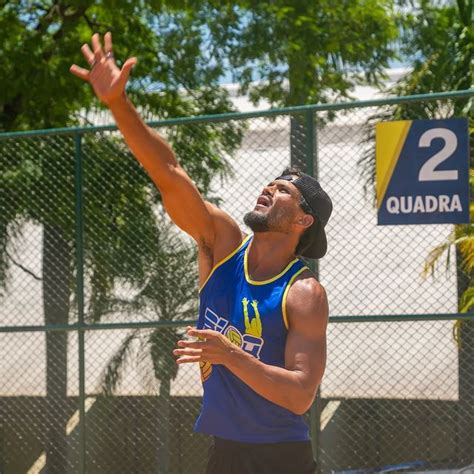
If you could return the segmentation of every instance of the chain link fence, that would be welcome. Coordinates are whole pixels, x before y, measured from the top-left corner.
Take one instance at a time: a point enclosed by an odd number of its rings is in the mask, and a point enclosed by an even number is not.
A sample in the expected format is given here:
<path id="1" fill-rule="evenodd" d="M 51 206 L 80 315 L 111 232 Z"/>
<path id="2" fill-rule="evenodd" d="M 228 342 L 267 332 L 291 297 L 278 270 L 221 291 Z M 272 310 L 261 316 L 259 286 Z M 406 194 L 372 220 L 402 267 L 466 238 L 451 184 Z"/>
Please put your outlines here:
<path id="1" fill-rule="evenodd" d="M 200 406 L 202 390 L 198 367 L 175 365 L 172 350 L 187 324 L 195 322 L 198 309 L 196 250 L 191 240 L 172 225 L 162 208 L 159 194 L 112 127 L 0 134 L 0 473 L 204 473 L 209 439 L 192 431 Z M 153 124 L 173 145 L 179 159 L 207 198 L 228 212 L 243 226 L 242 216 L 253 207 L 261 188 L 292 163 L 317 176 L 334 201 L 334 212 L 327 228 L 329 251 L 313 268 L 329 294 L 331 320 L 328 333 L 328 364 L 318 397 L 308 416 L 320 473 L 375 472 L 385 466 L 414 471 L 458 469 L 474 462 L 474 320 L 458 312 L 458 296 L 470 283 L 470 275 L 463 275 L 455 257 L 442 255 L 434 273 L 424 272 L 430 251 L 448 241 L 453 225 L 377 226 L 373 194 L 374 152 L 373 123 L 396 112 L 401 118 L 467 116 L 471 93 L 446 94 L 344 105 L 305 107 L 257 113 L 177 120 Z"/>

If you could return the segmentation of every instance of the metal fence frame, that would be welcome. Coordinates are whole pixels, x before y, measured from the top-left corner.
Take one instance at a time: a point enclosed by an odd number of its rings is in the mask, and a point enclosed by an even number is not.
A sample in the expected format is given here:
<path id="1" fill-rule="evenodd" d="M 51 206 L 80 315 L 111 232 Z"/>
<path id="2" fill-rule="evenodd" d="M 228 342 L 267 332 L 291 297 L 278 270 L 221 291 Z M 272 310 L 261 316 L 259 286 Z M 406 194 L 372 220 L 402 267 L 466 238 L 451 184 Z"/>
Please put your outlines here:
<path id="1" fill-rule="evenodd" d="M 195 324 L 195 320 L 175 322 L 156 321 L 152 322 L 108 323 L 87 324 L 84 319 L 84 254 L 83 250 L 84 232 L 83 207 L 83 177 L 81 148 L 83 136 L 89 133 L 118 130 L 115 125 L 106 126 L 62 128 L 56 129 L 0 133 L 0 140 L 30 137 L 67 135 L 74 137 L 75 151 L 75 172 L 76 254 L 78 270 L 76 283 L 77 291 L 78 322 L 72 324 L 5 326 L 0 326 L 0 333 L 46 332 L 57 331 L 78 332 L 79 370 L 79 395 L 78 399 L 79 421 L 79 472 L 86 473 L 86 426 L 85 356 L 85 331 L 124 329 L 179 327 Z M 389 98 L 376 100 L 277 108 L 259 112 L 235 113 L 175 119 L 147 123 L 152 127 L 157 128 L 168 126 L 240 120 L 298 113 L 304 115 L 306 130 L 311 130 L 315 133 L 306 133 L 307 173 L 317 177 L 317 159 L 318 139 L 316 131 L 317 112 L 323 112 L 424 101 L 428 100 L 455 99 L 474 97 L 474 89 L 470 90 Z M 354 316 L 332 315 L 329 319 L 330 323 L 382 322 L 464 320 L 474 322 L 474 314 L 456 313 L 444 314 L 421 314 L 365 315 Z M 311 411 L 311 427 L 315 452 L 318 450 L 318 409 L 315 402 Z M 312 269 L 318 274 L 317 264 Z"/>

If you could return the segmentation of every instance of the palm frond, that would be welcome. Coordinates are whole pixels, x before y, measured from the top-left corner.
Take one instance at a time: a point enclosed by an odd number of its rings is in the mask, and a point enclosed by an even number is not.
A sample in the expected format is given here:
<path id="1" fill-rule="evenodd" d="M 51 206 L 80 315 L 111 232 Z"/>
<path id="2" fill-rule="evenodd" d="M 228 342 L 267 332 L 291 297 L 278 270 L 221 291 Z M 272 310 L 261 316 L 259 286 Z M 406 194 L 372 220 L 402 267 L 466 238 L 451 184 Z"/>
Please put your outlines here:
<path id="1" fill-rule="evenodd" d="M 113 281 L 111 277 L 111 272 L 100 266 L 97 261 L 96 264 L 92 271 L 92 275 L 90 281 L 91 294 L 89 300 L 88 308 L 86 313 L 88 322 L 98 322 L 101 318 L 109 309 L 109 296 L 113 285 Z"/>
<path id="2" fill-rule="evenodd" d="M 465 313 L 472 311 L 474 308 L 474 287 L 471 286 L 465 291 L 461 297 L 460 302 L 460 312 Z"/>
<path id="3" fill-rule="evenodd" d="M 154 260 L 150 262 L 146 271 L 144 286 L 130 299 L 108 296 L 106 305 L 101 312 L 101 316 L 125 314 L 136 318 L 138 314 L 148 318 L 151 313 L 155 318 L 164 321 L 174 321 L 196 317 L 198 312 L 196 248 L 180 236 L 166 221 L 162 219 L 158 245 L 158 250 Z M 141 330 L 140 336 L 132 334 L 124 341 L 108 365 L 103 385 L 104 392 L 110 394 L 116 390 L 123 372 L 123 359 L 130 355 L 129 346 L 135 338 L 139 344 L 134 356 L 142 379 L 142 384 L 147 393 L 157 393 L 157 381 L 165 382 L 176 378 L 178 368 L 172 353 L 181 332 L 177 327 L 158 327 L 160 328 Z"/>
<path id="4" fill-rule="evenodd" d="M 148 340 L 155 378 L 159 380 L 166 380 L 175 379 L 178 372 L 178 366 L 175 361 L 172 351 L 176 346 L 177 341 L 179 337 L 177 328 L 173 327 L 169 327 L 167 328 L 156 328 L 150 335 Z"/>
<path id="5" fill-rule="evenodd" d="M 439 268 L 441 256 L 446 253 L 445 269 L 449 272 L 451 261 L 451 248 L 459 248 L 462 258 L 462 268 L 469 274 L 474 268 L 474 225 L 468 224 L 466 225 L 458 225 L 453 229 L 446 240 L 431 250 L 426 258 L 422 274 L 425 278 L 430 274 L 434 277 L 435 270 Z"/>
<path id="6" fill-rule="evenodd" d="M 457 230 L 458 237 L 456 240 L 456 245 L 458 245 L 460 252 L 462 256 L 462 262 L 463 268 L 469 275 L 474 269 L 474 225 L 468 224 L 470 225 L 458 226 L 456 230 Z"/>
<path id="7" fill-rule="evenodd" d="M 120 314 L 131 318 L 135 318 L 141 315 L 145 315 L 147 309 L 146 302 L 142 301 L 138 296 L 131 299 L 120 298 L 112 296 L 108 296 L 107 301 L 106 307 L 102 311 L 100 315 L 101 320 L 115 317 Z"/>
<path id="8" fill-rule="evenodd" d="M 124 369 L 131 355 L 133 342 L 137 337 L 139 333 L 139 328 L 131 331 L 123 341 L 117 351 L 110 360 L 106 366 L 101 385 L 103 393 L 109 396 L 113 394 L 121 382 Z"/>
<path id="9" fill-rule="evenodd" d="M 428 275 L 435 276 L 435 272 L 439 265 L 441 257 L 446 253 L 447 257 L 445 263 L 446 271 L 449 271 L 451 260 L 451 247 L 455 244 L 456 240 L 455 231 L 453 230 L 446 240 L 442 243 L 431 250 L 428 255 L 425 261 L 423 269 L 422 274 L 425 279 Z"/>

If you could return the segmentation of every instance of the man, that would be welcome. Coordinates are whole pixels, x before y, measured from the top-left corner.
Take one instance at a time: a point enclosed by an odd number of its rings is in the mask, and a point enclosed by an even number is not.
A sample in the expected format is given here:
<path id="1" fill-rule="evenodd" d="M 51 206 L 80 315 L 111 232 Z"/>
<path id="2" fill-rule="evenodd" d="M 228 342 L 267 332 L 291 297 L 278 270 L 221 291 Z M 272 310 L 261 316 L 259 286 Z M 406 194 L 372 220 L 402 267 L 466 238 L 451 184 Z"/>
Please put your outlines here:
<path id="1" fill-rule="evenodd" d="M 165 208 L 172 220 L 195 240 L 198 246 L 200 297 L 199 329 L 188 328 L 187 333 L 193 340 L 180 340 L 175 353 L 179 364 L 199 362 L 204 386 L 203 408 L 195 430 L 214 436 L 214 443 L 209 452 L 208 473 L 256 474 L 265 473 L 306 474 L 316 472 L 307 428 L 301 416 L 311 407 L 325 368 L 328 307 L 325 291 L 297 255 L 320 259 L 325 254 L 327 245 L 324 229 L 332 210 L 331 201 L 315 179 L 294 170 L 287 170 L 264 188 L 253 210 L 245 216 L 245 222 L 254 232 L 253 236 L 245 236 L 231 217 L 202 198 L 195 185 L 177 162 L 170 146 L 155 132 L 146 126 L 125 94 L 125 86 L 136 58 L 127 59 L 120 71 L 113 58 L 111 34 L 106 33 L 103 47 L 97 34 L 92 37 L 92 51 L 87 44 L 82 46 L 82 52 L 90 66 L 89 70 L 72 65 L 71 72 L 90 83 L 99 99 L 108 106 L 129 147 L 160 190 Z"/>

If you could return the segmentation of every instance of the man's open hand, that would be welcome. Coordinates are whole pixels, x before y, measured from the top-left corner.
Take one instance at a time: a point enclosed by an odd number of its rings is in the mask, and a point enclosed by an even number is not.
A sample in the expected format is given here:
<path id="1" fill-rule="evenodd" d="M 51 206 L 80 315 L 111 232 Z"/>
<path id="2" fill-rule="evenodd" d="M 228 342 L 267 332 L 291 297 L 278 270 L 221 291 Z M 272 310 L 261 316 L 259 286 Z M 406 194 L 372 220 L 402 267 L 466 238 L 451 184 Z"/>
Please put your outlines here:
<path id="1" fill-rule="evenodd" d="M 180 357 L 176 360 L 178 364 L 196 362 L 206 361 L 212 364 L 219 364 L 226 365 L 233 353 L 239 350 L 232 342 L 219 332 L 209 329 L 197 330 L 199 329 L 187 328 L 187 335 L 198 338 L 198 341 L 180 340 L 177 344 L 179 348 L 174 350 L 173 354 Z"/>
<path id="2" fill-rule="evenodd" d="M 91 40 L 93 51 L 90 48 L 88 44 L 84 44 L 81 48 L 82 53 L 90 66 L 90 70 L 74 65 L 71 66 L 70 71 L 75 75 L 91 84 L 98 98 L 107 105 L 109 105 L 125 94 L 125 87 L 129 77 L 131 70 L 138 60 L 132 57 L 126 60 L 121 69 L 117 67 L 113 54 L 112 45 L 112 37 L 110 31 L 104 35 L 104 48 L 102 48 L 99 35 L 94 33 Z"/>

